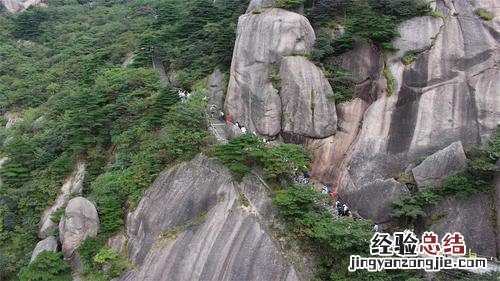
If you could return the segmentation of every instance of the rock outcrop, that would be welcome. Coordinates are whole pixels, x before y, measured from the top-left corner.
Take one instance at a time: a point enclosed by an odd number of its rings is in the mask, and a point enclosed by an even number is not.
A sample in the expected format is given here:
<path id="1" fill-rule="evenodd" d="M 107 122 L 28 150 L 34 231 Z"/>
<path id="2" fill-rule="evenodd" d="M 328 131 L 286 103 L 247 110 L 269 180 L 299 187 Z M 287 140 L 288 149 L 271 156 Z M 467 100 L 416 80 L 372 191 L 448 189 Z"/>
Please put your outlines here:
<path id="1" fill-rule="evenodd" d="M 5 121 L 6 119 L 5 129 L 9 129 L 13 127 L 13 126 L 21 121 L 22 121 L 22 119 L 19 113 L 15 112 L 8 112 L 4 114 Z"/>
<path id="2" fill-rule="evenodd" d="M 265 194 L 265 190 L 250 192 L 256 187 L 255 183 L 249 182 L 240 186 L 233 181 L 228 170 L 215 162 L 200 155 L 193 160 L 161 173 L 151 188 L 147 190 L 137 209 L 127 217 L 127 232 L 129 239 L 127 247 L 130 260 L 138 269 L 126 273 L 119 280 L 165 280 L 165 275 L 171 280 L 297 280 L 296 272 L 284 259 L 260 218 L 259 210 L 265 210 L 266 200 L 259 197 L 258 193 Z M 257 206 L 241 206 L 239 189 L 247 194 L 247 198 L 258 202 Z"/>
<path id="3" fill-rule="evenodd" d="M 1 0 L 0 3 L 6 10 L 12 13 L 24 10 L 31 6 L 40 4 L 43 0 Z"/>
<path id="4" fill-rule="evenodd" d="M 337 128 L 334 100 L 327 97 L 333 92 L 321 71 L 308 61 L 303 55 L 312 49 L 315 39 L 314 31 L 306 18 L 296 13 L 281 9 L 271 8 L 257 14 L 251 13 L 241 16 L 239 20 L 236 43 L 233 55 L 229 85 L 225 105 L 227 112 L 233 115 L 235 120 L 261 136 L 274 137 L 282 133 L 292 133 L 303 137 L 324 138 L 332 135 Z"/>
<path id="5" fill-rule="evenodd" d="M 360 191 L 353 187 L 349 190 L 344 191 L 340 199 L 345 202 L 356 212 L 363 218 L 370 218 L 376 223 L 380 224 L 389 222 L 391 220 L 392 202 L 399 198 L 402 193 L 408 192 L 408 189 L 402 184 L 393 179 L 381 180 L 376 180 L 367 184 L 364 189 Z"/>
<path id="6" fill-rule="evenodd" d="M 70 200 L 66 206 L 65 213 L 59 224 L 59 233 L 62 246 L 62 252 L 66 258 L 71 258 L 74 252 L 78 247 L 82 241 L 89 237 L 97 235 L 99 220 L 95 206 L 88 200 L 82 197 L 77 197 Z"/>
<path id="7" fill-rule="evenodd" d="M 76 165 L 76 169 L 67 179 L 61 188 L 61 192 L 56 199 L 55 203 L 49 208 L 45 210 L 42 216 L 40 223 L 39 233 L 38 234 L 39 238 L 44 238 L 57 228 L 57 224 L 52 221 L 51 217 L 54 212 L 61 208 L 65 207 L 69 200 L 71 195 L 81 195 L 85 173 L 85 163 L 80 163 Z"/>
<path id="8" fill-rule="evenodd" d="M 421 164 L 414 168 L 412 170 L 413 175 L 419 189 L 431 186 L 436 187 L 440 185 L 445 179 L 456 171 L 460 171 L 465 169 L 467 165 L 467 159 L 460 140 L 439 151 L 426 158 Z"/>
<path id="9" fill-rule="evenodd" d="M 493 216 L 491 207 L 494 203 L 491 197 L 493 194 L 478 194 L 464 200 L 460 200 L 453 197 L 448 197 L 444 200 L 430 212 L 430 220 L 435 222 L 430 226 L 430 230 L 442 237 L 447 233 L 459 232 L 464 236 L 467 247 L 474 252 L 487 257 L 497 257 L 496 244 L 496 235 L 494 227 L 496 223 L 492 222 Z"/>
<path id="10" fill-rule="evenodd" d="M 337 129 L 337 120 L 335 104 L 333 97 L 333 90 L 321 70 L 303 56 L 290 56 L 283 58 L 281 63 L 280 74 L 281 79 L 280 86 L 280 95 L 282 103 L 282 133 L 286 135 L 290 134 L 295 135 L 299 135 L 312 138 L 323 138 L 333 135 Z"/>
<path id="11" fill-rule="evenodd" d="M 33 250 L 30 262 L 33 262 L 36 258 L 41 252 L 46 251 L 56 252 L 57 250 L 58 244 L 56 238 L 53 236 L 49 236 L 43 240 L 39 241 Z"/>
<path id="12" fill-rule="evenodd" d="M 212 74 L 208 76 L 206 90 L 207 95 L 210 99 L 211 103 L 215 104 L 219 109 L 224 108 L 225 82 L 225 78 L 223 73 L 217 68 Z"/>

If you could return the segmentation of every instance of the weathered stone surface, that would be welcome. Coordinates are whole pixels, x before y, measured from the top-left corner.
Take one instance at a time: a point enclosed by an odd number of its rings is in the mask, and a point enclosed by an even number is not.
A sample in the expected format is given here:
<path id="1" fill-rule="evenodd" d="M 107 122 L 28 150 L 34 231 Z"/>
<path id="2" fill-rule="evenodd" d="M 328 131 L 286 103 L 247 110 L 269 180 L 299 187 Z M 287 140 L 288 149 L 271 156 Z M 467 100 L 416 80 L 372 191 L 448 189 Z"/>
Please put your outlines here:
<path id="1" fill-rule="evenodd" d="M 345 202 L 352 210 L 357 212 L 362 218 L 371 218 L 374 222 L 379 224 L 387 222 L 391 220 L 392 202 L 399 198 L 400 195 L 409 190 L 405 186 L 393 179 L 381 180 L 376 180 L 366 184 L 360 188 L 346 189 L 341 190 L 340 197 L 341 201 Z"/>
<path id="2" fill-rule="evenodd" d="M 121 252 L 125 250 L 126 248 L 127 237 L 122 233 L 120 233 L 108 239 L 107 244 L 109 247 L 117 252 Z"/>
<path id="3" fill-rule="evenodd" d="M 443 181 L 447 177 L 457 171 L 460 171 L 465 169 L 467 165 L 467 159 L 460 141 L 458 141 L 439 151 L 426 158 L 420 165 L 412 169 L 412 172 L 418 187 L 421 188 L 432 186 L 436 187 L 440 185 Z"/>
<path id="4" fill-rule="evenodd" d="M 258 210 L 265 205 L 264 201 L 258 200 L 257 215 L 240 205 L 238 187 L 231 177 L 227 169 L 203 156 L 198 156 L 193 160 L 161 173 L 151 188 L 147 190 L 137 209 L 127 218 L 128 252 L 131 262 L 139 269 L 125 273 L 119 280 L 165 280 L 165 275 L 170 280 L 298 280 L 293 268 L 287 264 L 259 218 Z M 252 188 L 251 183 L 246 183 L 241 189 L 245 191 L 251 201 L 256 195 L 251 192 Z"/>
<path id="5" fill-rule="evenodd" d="M 493 225 L 496 225 L 492 221 L 492 210 L 491 205 L 493 201 L 490 194 L 478 194 L 464 200 L 460 200 L 452 197 L 445 198 L 437 207 L 435 207 L 430 214 L 430 218 L 435 217 L 446 216 L 430 227 L 430 230 L 442 237 L 448 232 L 459 232 L 464 236 L 467 247 L 474 252 L 484 256 L 492 257 L 496 257 L 496 237 Z"/>
<path id="6" fill-rule="evenodd" d="M 224 130 L 226 134 L 228 140 L 235 138 L 241 135 L 242 135 L 241 129 L 236 125 L 232 123 L 228 122 L 227 121 L 224 127 Z"/>
<path id="7" fill-rule="evenodd" d="M 64 207 L 67 203 L 73 193 L 74 194 L 81 195 L 85 173 L 85 163 L 78 163 L 75 171 L 74 171 L 65 182 L 61 188 L 61 192 L 52 206 L 44 211 L 40 222 L 40 226 L 38 234 L 39 238 L 44 238 L 57 228 L 57 224 L 51 220 L 51 215 L 59 209 Z"/>
<path id="8" fill-rule="evenodd" d="M 402 65 L 400 59 L 401 53 L 392 57 L 388 57 L 386 67 L 391 71 L 395 89 L 389 97 L 387 91 L 380 92 L 377 100 L 371 104 L 364 115 L 362 128 L 345 161 L 350 164 L 340 172 L 342 178 L 338 184 L 340 191 L 365 190 L 366 183 L 390 178 L 403 171 L 420 157 L 431 154 L 450 145 L 454 142 L 461 141 L 463 145 L 477 144 L 489 138 L 495 127 L 500 121 L 498 114 L 500 111 L 498 89 L 498 67 L 499 56 L 498 39 L 498 21 L 482 21 L 472 12 L 480 5 L 475 1 L 456 0 L 452 2 L 447 0 L 437 2 L 437 7 L 446 15 L 445 19 L 436 19 L 428 17 L 414 19 L 400 26 L 401 37 L 393 43 L 402 50 L 424 47 L 429 49 L 417 56 L 416 60 L 409 65 Z M 480 2 L 481 7 L 491 8 L 495 6 L 495 1 L 489 0 Z M 377 83 L 387 89 L 386 80 L 382 75 Z M 412 37 L 420 38 L 418 43 Z M 350 206 L 355 210 L 359 206 Z M 496 9 L 489 9 L 497 13 Z M 457 12 L 459 16 L 452 15 Z"/>
<path id="9" fill-rule="evenodd" d="M 382 70 L 384 66 L 384 61 L 380 51 L 376 47 L 371 44 L 362 41 L 358 41 L 353 49 L 343 54 L 337 58 L 342 68 L 343 68 L 351 72 L 356 83 L 360 83 L 368 79 L 378 79 Z"/>
<path id="10" fill-rule="evenodd" d="M 272 6 L 275 2 L 275 0 L 251 0 L 247 9 L 247 13 L 248 13 L 254 10 L 258 9 Z"/>
<path id="11" fill-rule="evenodd" d="M 1 0 L 0 3 L 6 10 L 12 13 L 24 10 L 28 8 L 29 6 L 36 5 L 40 4 L 43 1 L 39 0 Z"/>
<path id="12" fill-rule="evenodd" d="M 314 160 L 311 166 L 311 170 L 314 177 L 319 179 L 322 183 L 332 187 L 338 186 L 338 181 L 342 170 L 345 164 L 344 161 L 351 146 L 355 140 L 360 128 L 364 113 L 369 104 L 360 98 L 349 102 L 337 105 L 337 112 L 339 120 L 339 129 L 335 135 L 324 139 L 308 140 L 307 147 L 312 151 Z"/>
<path id="13" fill-rule="evenodd" d="M 59 233 L 62 246 L 62 251 L 65 257 L 68 258 L 72 257 L 73 253 L 83 240 L 89 237 L 97 235 L 99 220 L 95 206 L 88 200 L 82 197 L 77 197 L 70 200 L 66 206 L 65 213 L 59 224 Z"/>
<path id="14" fill-rule="evenodd" d="M 496 225 L 497 253 L 497 257 L 500 258 L 500 214 L 500 172 L 495 173 L 494 186 L 494 190 L 493 194 L 494 198 L 494 202 L 496 211 Z M 500 159 L 497 163 L 497 166 L 500 167 Z"/>
<path id="15" fill-rule="evenodd" d="M 208 78 L 206 91 L 207 95 L 210 99 L 211 103 L 216 105 L 220 109 L 224 107 L 225 84 L 225 78 L 223 73 L 217 68 Z"/>
<path id="16" fill-rule="evenodd" d="M 1 169 L 3 165 L 7 162 L 8 158 L 9 157 L 4 157 L 0 158 L 0 169 Z M 2 187 L 2 180 L 0 177 L 0 187 Z"/>
<path id="17" fill-rule="evenodd" d="M 283 9 L 267 9 L 260 14 L 246 14 L 240 17 L 238 25 L 237 37 L 234 50 L 229 85 L 225 104 L 227 112 L 233 115 L 235 121 L 239 122 L 251 131 L 255 131 L 261 136 L 275 136 L 281 132 L 281 100 L 277 90 L 273 86 L 270 77 L 279 73 L 281 59 L 286 55 L 304 53 L 312 49 L 315 39 L 314 31 L 306 18 L 298 14 L 284 10 Z"/>
<path id="18" fill-rule="evenodd" d="M 333 92 L 331 87 L 321 70 L 303 56 L 290 56 L 283 58 L 280 69 L 281 85 L 280 95 L 282 102 L 282 132 L 285 134 L 300 135 L 315 138 L 324 138 L 333 135 L 337 129 L 337 120 L 335 102 L 332 96 Z"/>
<path id="19" fill-rule="evenodd" d="M 40 253 L 44 251 L 49 251 L 56 252 L 58 244 L 56 238 L 53 236 L 49 236 L 43 240 L 39 241 L 33 250 L 30 262 L 33 262 Z"/>

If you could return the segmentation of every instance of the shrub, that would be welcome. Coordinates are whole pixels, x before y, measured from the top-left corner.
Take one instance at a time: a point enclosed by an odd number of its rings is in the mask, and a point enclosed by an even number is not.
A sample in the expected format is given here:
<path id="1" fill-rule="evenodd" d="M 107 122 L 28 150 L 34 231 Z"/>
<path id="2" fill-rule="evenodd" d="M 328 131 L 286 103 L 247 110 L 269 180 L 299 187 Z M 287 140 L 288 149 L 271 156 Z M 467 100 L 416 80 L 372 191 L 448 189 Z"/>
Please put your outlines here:
<path id="1" fill-rule="evenodd" d="M 393 16 L 401 20 L 407 19 L 412 17 L 426 15 L 431 9 L 427 1 L 419 0 L 370 0 L 370 5 L 378 12 L 389 16 Z"/>
<path id="2" fill-rule="evenodd" d="M 228 144 L 216 145 L 215 156 L 219 158 L 223 164 L 227 165 L 236 180 L 240 181 L 246 174 L 250 173 L 252 166 L 260 162 L 260 161 L 263 156 L 263 144 L 260 140 L 249 134 L 245 134 L 237 138 L 230 140 Z"/>
<path id="3" fill-rule="evenodd" d="M 121 276 L 124 271 L 129 267 L 129 264 L 126 256 L 122 254 L 116 252 L 112 249 L 107 247 L 103 247 L 93 258 L 93 262 L 103 268 L 106 264 L 109 268 L 106 270 L 105 275 L 109 277 L 109 279 L 115 278 Z"/>
<path id="4" fill-rule="evenodd" d="M 385 67 L 383 72 L 386 79 L 387 85 L 387 92 L 388 96 L 391 96 L 393 94 L 394 86 L 394 79 L 390 70 L 386 67 Z"/>
<path id="5" fill-rule="evenodd" d="M 63 258 L 61 253 L 57 253 L 48 251 L 42 251 L 37 257 L 31 264 L 21 271 L 19 276 L 19 280 L 24 281 L 60 281 L 71 280 L 71 271 L 69 266 Z"/>
<path id="6" fill-rule="evenodd" d="M 418 51 L 414 50 L 410 51 L 408 51 L 401 59 L 401 60 L 404 65 L 408 65 L 412 63 L 416 60 L 417 56 L 419 53 Z"/>
<path id="7" fill-rule="evenodd" d="M 310 162 L 309 156 L 307 151 L 303 147 L 299 145 L 289 144 L 280 144 L 282 145 L 273 146 L 266 149 L 263 157 L 264 171 L 265 175 L 269 178 L 280 178 L 284 177 L 288 175 L 294 171 L 294 169 L 301 169 L 305 167 L 309 166 Z"/>
<path id="8" fill-rule="evenodd" d="M 276 2 L 276 6 L 280 8 L 291 9 L 293 9 L 301 6 L 302 5 L 303 5 L 305 0 L 277 0 Z"/>
<path id="9" fill-rule="evenodd" d="M 440 202 L 441 198 L 436 188 L 428 188 L 420 192 L 408 193 L 402 194 L 399 199 L 393 202 L 393 209 L 391 215 L 392 217 L 399 218 L 405 225 L 409 225 L 413 224 L 420 218 L 424 217 L 426 214 L 423 209 L 424 206 L 429 205 L 434 205 Z"/>
<path id="10" fill-rule="evenodd" d="M 395 28 L 396 24 L 391 18 L 385 15 L 376 14 L 370 8 L 365 8 L 361 13 L 353 16 L 349 18 L 347 24 L 348 30 L 355 34 L 376 44 L 379 44 L 391 42 L 395 37 L 399 36 L 399 35 Z"/>
<path id="11" fill-rule="evenodd" d="M 474 11 L 476 15 L 477 15 L 482 19 L 486 21 L 490 21 L 494 18 L 494 14 L 491 12 L 483 8 L 478 8 Z"/>
<path id="12" fill-rule="evenodd" d="M 50 218 L 54 223 L 58 224 L 64 214 L 66 208 L 62 207 L 60 208 L 59 208 L 54 212 L 51 214 Z"/>

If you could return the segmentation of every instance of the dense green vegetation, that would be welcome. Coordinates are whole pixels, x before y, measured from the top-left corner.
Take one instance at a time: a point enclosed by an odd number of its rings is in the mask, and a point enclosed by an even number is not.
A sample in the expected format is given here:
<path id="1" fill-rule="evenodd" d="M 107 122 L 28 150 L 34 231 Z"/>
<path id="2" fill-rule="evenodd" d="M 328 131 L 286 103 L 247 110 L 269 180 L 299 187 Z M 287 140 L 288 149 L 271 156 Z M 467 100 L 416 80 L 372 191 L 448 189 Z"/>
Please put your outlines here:
<path id="1" fill-rule="evenodd" d="M 302 146 L 290 144 L 282 144 L 266 147 L 261 140 L 249 134 L 245 134 L 237 138 L 230 140 L 228 144 L 221 144 L 216 146 L 215 154 L 223 164 L 227 165 L 232 174 L 237 180 L 241 180 L 243 177 L 251 172 L 252 168 L 258 166 L 263 167 L 265 176 L 268 180 L 275 181 L 279 179 L 286 179 L 294 170 L 309 166 L 309 154 Z"/>
<path id="2" fill-rule="evenodd" d="M 465 199 L 480 192 L 491 192 L 494 174 L 499 170 L 496 163 L 500 158 L 500 129 L 487 145 L 481 146 L 472 146 L 466 152 L 468 159 L 466 171 L 460 171 L 453 174 L 446 178 L 440 187 L 429 187 L 422 191 L 415 191 L 402 195 L 399 199 L 394 202 L 392 216 L 400 219 L 404 225 L 414 225 L 421 219 L 427 216 L 424 210 L 424 207 L 438 204 L 445 196 L 454 196 L 459 199 Z"/>
<path id="3" fill-rule="evenodd" d="M 325 209 L 320 202 L 325 199 L 321 194 L 314 190 L 308 185 L 296 185 L 286 189 L 277 191 L 273 197 L 273 204 L 278 207 L 279 213 L 286 223 L 288 233 L 301 241 L 304 248 L 308 248 L 319 254 L 317 258 L 316 280 L 405 280 L 411 276 L 409 272 L 392 271 L 386 272 L 369 273 L 365 271 L 358 271 L 351 273 L 347 271 L 350 255 L 369 255 L 369 242 L 373 234 L 370 221 L 345 217 L 335 218 Z"/>
<path id="4" fill-rule="evenodd" d="M 33 262 L 20 273 L 19 280 L 22 281 L 67 281 L 71 280 L 70 268 L 66 261 L 64 261 L 61 253 L 57 253 L 48 251 L 42 251 Z"/>
<path id="5" fill-rule="evenodd" d="M 83 194 L 96 204 L 101 221 L 98 237 L 106 238 L 122 229 L 124 212 L 135 207 L 141 195 L 162 169 L 190 158 L 212 141 L 207 132 L 201 92 L 193 95 L 188 103 L 180 103 L 174 88 L 162 82 L 151 66 L 152 57 L 162 60 L 167 69 L 175 72 L 179 86 L 189 89 L 197 81 L 203 78 L 217 66 L 227 70 L 231 59 L 237 17 L 246 9 L 246 1 L 225 1 L 215 5 L 212 1 L 148 0 L 127 2 L 121 1 L 94 2 L 65 0 L 48 2 L 48 8 L 34 7 L 16 14 L 0 13 L 0 116 L 9 111 L 16 113 L 24 120 L 8 130 L 0 130 L 0 156 L 10 157 L 1 172 L 4 184 L 0 190 L 0 280 L 15 279 L 21 268 L 27 265 L 32 250 L 37 240 L 36 234 L 41 213 L 56 197 L 64 180 L 73 170 L 77 162 L 86 162 L 87 168 Z M 125 68 L 122 64 L 132 54 L 134 62 Z M 57 222 L 63 213 L 62 208 L 51 218 Z M 2 116 L 0 122 L 4 125 L 6 121 Z"/>
<path id="6" fill-rule="evenodd" d="M 349 74 L 342 70 L 334 62 L 334 57 L 355 47 L 356 41 L 363 40 L 376 45 L 381 49 L 388 51 L 396 51 L 391 41 L 399 35 L 396 30 L 397 24 L 404 20 L 412 17 L 426 14 L 432 11 L 426 1 L 416 0 L 387 0 L 377 1 L 320 0 L 316 1 L 307 1 L 305 5 L 306 9 L 306 15 L 319 32 L 313 50 L 309 57 L 321 67 L 322 67 L 333 89 L 332 97 L 339 103 L 355 99 L 354 84 Z M 345 27 L 343 34 L 333 37 L 330 29 L 340 25 Z M 389 77 L 385 71 L 388 82 L 389 92 L 392 92 L 392 76 Z M 404 62 L 411 63 L 411 58 L 407 57 Z"/>

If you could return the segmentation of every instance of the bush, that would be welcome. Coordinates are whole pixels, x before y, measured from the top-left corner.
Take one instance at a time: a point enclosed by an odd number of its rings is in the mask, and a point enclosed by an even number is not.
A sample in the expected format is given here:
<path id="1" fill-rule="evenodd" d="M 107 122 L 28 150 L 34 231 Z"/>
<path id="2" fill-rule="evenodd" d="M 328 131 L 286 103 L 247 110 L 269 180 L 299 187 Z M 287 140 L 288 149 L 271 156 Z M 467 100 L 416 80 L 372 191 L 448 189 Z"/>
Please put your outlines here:
<path id="1" fill-rule="evenodd" d="M 126 256 L 122 254 L 116 252 L 112 249 L 107 247 L 103 247 L 93 258 L 93 262 L 98 265 L 102 268 L 106 265 L 110 267 L 105 271 L 105 275 L 110 279 L 120 277 L 124 271 L 128 268 L 129 265 Z"/>
<path id="2" fill-rule="evenodd" d="M 386 67 L 385 67 L 383 72 L 385 79 L 386 77 L 387 87 L 387 95 L 390 96 L 393 94 L 394 86 L 394 79 L 390 70 Z"/>
<path id="3" fill-rule="evenodd" d="M 301 6 L 302 5 L 303 5 L 305 0 L 277 0 L 276 2 L 276 6 L 280 8 L 291 9 L 293 9 Z"/>
<path id="4" fill-rule="evenodd" d="M 438 194 L 438 190 L 435 188 L 428 188 L 420 192 L 405 193 L 400 196 L 400 198 L 393 202 L 393 209 L 391 215 L 393 217 L 401 219 L 404 225 L 411 225 L 415 223 L 418 219 L 424 217 L 426 214 L 423 209 L 424 206 L 436 205 L 441 200 L 441 196 Z"/>
<path id="5" fill-rule="evenodd" d="M 60 281 L 71 280 L 71 271 L 69 266 L 63 258 L 61 253 L 57 253 L 48 251 L 42 251 L 37 257 L 31 264 L 21 271 L 19 276 L 19 280 L 24 281 Z"/>
<path id="6" fill-rule="evenodd" d="M 264 145 L 260 140 L 249 134 L 245 134 L 237 138 L 230 140 L 228 144 L 216 145 L 215 156 L 219 158 L 223 164 L 227 165 L 232 174 L 239 182 L 245 175 L 250 173 L 252 166 L 260 162 L 263 156 L 263 151 Z"/>
<path id="7" fill-rule="evenodd" d="M 477 15 L 482 19 L 486 21 L 490 21 L 494 18 L 494 14 L 491 12 L 483 8 L 478 8 L 474 11 L 476 15 Z"/>
<path id="8" fill-rule="evenodd" d="M 395 37 L 399 36 L 398 32 L 395 30 L 396 25 L 395 21 L 391 18 L 385 15 L 376 14 L 370 8 L 365 8 L 361 13 L 348 18 L 347 26 L 349 31 L 357 35 L 374 43 L 375 44 L 379 44 L 391 42 Z"/>
<path id="9" fill-rule="evenodd" d="M 307 151 L 303 147 L 299 145 L 289 144 L 280 144 L 282 145 L 273 146 L 266 149 L 264 155 L 263 160 L 264 168 L 264 172 L 267 178 L 281 178 L 285 177 L 289 175 L 296 169 L 302 169 L 310 165 L 310 159 Z"/>
<path id="10" fill-rule="evenodd" d="M 417 57 L 420 52 L 416 50 L 410 50 L 412 51 L 408 51 L 401 59 L 401 60 L 404 65 L 408 65 L 412 63 L 416 60 Z"/>
<path id="11" fill-rule="evenodd" d="M 393 16 L 401 20 L 407 19 L 412 17 L 421 16 L 431 11 L 431 9 L 427 1 L 421 0 L 370 0 L 370 4 L 374 10 L 378 12 L 389 16 Z"/>

